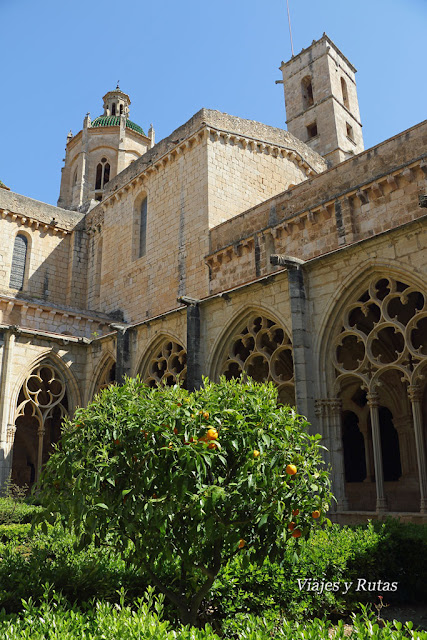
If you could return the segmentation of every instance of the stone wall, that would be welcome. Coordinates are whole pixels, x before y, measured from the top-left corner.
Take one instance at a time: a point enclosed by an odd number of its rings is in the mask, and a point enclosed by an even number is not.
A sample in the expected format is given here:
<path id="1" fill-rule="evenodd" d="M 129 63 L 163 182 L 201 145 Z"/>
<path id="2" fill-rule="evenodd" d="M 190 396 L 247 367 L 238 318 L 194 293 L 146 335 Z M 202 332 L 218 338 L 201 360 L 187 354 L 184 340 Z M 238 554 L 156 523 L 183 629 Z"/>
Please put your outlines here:
<path id="1" fill-rule="evenodd" d="M 227 289 L 270 272 L 269 256 L 273 253 L 281 253 L 307 260 L 380 233 L 424 215 L 424 209 L 420 208 L 418 200 L 419 193 L 425 193 L 427 167 L 425 150 L 427 142 L 427 123 L 425 122 L 320 175 L 312 177 L 307 181 L 212 229 L 210 235 L 210 250 L 207 260 L 210 270 L 210 293 Z"/>

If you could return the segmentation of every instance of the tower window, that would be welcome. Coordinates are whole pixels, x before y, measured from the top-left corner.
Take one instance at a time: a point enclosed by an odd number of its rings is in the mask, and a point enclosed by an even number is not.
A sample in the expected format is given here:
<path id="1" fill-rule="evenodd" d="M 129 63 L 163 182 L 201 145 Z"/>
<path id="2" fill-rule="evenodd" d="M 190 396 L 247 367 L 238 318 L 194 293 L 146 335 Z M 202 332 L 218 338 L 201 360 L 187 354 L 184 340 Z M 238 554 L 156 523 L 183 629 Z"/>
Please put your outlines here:
<path id="1" fill-rule="evenodd" d="M 140 213 L 139 246 L 139 252 L 138 257 L 144 256 L 146 252 L 146 247 L 147 225 L 147 197 L 145 197 L 141 204 Z"/>
<path id="2" fill-rule="evenodd" d="M 347 86 L 345 79 L 341 76 L 341 85 L 342 97 L 344 105 L 348 110 L 349 108 L 349 102 Z"/>
<path id="3" fill-rule="evenodd" d="M 106 157 L 102 158 L 100 163 L 98 163 L 96 170 L 95 191 L 102 190 L 109 181 L 110 177 L 110 166 Z"/>
<path id="4" fill-rule="evenodd" d="M 303 104 L 303 108 L 306 109 L 314 105 L 313 93 L 312 82 L 311 76 L 305 76 L 301 82 L 301 87 Z"/>
<path id="5" fill-rule="evenodd" d="M 307 132 L 308 138 L 309 140 L 317 136 L 318 134 L 317 124 L 318 123 L 314 122 L 312 123 L 305 128 L 307 128 Z"/>
<path id="6" fill-rule="evenodd" d="M 73 178 L 73 185 L 74 187 L 77 183 L 77 177 L 78 171 L 76 167 Z"/>
<path id="7" fill-rule="evenodd" d="M 120 115 L 124 114 L 123 113 L 123 106 L 121 103 L 120 108 Z"/>
<path id="8" fill-rule="evenodd" d="M 27 259 L 27 255 L 28 241 L 27 237 L 22 234 L 18 234 L 15 238 L 12 259 L 9 287 L 15 289 L 22 290 L 24 282 L 25 271 Z"/>
<path id="9" fill-rule="evenodd" d="M 116 105 L 114 102 L 112 105 L 112 115 L 115 116 L 116 114 Z"/>
<path id="10" fill-rule="evenodd" d="M 354 135 L 352 126 L 348 123 L 346 123 L 346 134 L 349 139 L 354 142 Z"/>

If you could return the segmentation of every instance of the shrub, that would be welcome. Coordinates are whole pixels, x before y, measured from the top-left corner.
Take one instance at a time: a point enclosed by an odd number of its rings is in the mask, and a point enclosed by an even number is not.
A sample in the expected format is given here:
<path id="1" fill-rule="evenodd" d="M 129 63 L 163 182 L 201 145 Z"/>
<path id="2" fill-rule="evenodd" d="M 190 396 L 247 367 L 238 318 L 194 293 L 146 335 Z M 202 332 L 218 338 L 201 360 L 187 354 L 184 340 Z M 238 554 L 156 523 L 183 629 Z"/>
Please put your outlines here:
<path id="1" fill-rule="evenodd" d="M 67 423 L 60 447 L 47 463 L 42 481 L 40 497 L 45 507 L 43 518 L 53 522 L 58 510 L 84 546 L 92 540 L 110 544 L 125 557 L 132 549 L 131 559 L 177 607 L 184 622 L 194 623 L 201 603 L 208 593 L 220 569 L 233 557 L 242 555 L 244 564 L 267 557 L 279 559 L 288 542 L 306 538 L 317 522 L 323 522 L 330 498 L 328 473 L 322 468 L 320 436 L 308 436 L 306 422 L 289 407 L 277 407 L 277 391 L 274 386 L 239 380 L 226 381 L 224 377 L 218 385 L 205 381 L 203 388 L 191 394 L 179 387 L 148 388 L 138 380 L 129 380 L 122 386 L 112 386 L 102 392 L 88 408 L 77 410 L 74 420 Z M 165 584 L 160 577 L 163 565 L 179 567 L 174 584 Z"/>
<path id="2" fill-rule="evenodd" d="M 14 523 L 19 524 L 30 523 L 35 514 L 41 511 L 41 507 L 26 503 L 26 502 L 17 500 L 12 497 L 0 497 L 0 525 L 5 524 L 12 524 Z"/>

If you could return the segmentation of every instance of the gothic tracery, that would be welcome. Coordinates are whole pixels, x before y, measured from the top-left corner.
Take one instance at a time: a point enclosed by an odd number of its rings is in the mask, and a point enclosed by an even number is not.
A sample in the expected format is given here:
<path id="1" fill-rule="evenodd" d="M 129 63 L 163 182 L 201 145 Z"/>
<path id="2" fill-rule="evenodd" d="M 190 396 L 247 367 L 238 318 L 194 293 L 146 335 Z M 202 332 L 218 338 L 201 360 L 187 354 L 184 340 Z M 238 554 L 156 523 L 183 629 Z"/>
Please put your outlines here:
<path id="1" fill-rule="evenodd" d="M 231 337 L 225 360 L 220 372 L 228 379 L 239 376 L 243 371 L 258 382 L 273 381 L 277 386 L 280 401 L 284 404 L 295 405 L 294 378 L 292 348 L 291 340 L 283 327 L 270 318 L 256 314 L 252 314 L 238 332 Z"/>
<path id="2" fill-rule="evenodd" d="M 187 356 L 185 348 L 180 344 L 166 337 L 157 348 L 151 358 L 143 376 L 144 382 L 150 386 L 155 386 L 159 384 L 174 385 L 179 381 L 185 389 L 186 387 L 187 361 Z"/>

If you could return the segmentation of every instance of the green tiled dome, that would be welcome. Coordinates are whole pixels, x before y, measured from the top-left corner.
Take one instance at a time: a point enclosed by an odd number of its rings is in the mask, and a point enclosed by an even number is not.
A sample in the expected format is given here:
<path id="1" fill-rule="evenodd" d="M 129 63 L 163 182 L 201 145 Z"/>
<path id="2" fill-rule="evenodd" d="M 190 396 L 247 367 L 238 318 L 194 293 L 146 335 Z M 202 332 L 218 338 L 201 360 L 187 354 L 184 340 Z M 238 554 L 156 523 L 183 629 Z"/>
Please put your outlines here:
<path id="1" fill-rule="evenodd" d="M 120 126 L 120 116 L 100 116 L 91 122 L 91 127 L 101 127 Z M 138 125 L 128 119 L 126 121 L 126 127 L 131 129 L 145 136 L 145 134 L 142 128 Z"/>

